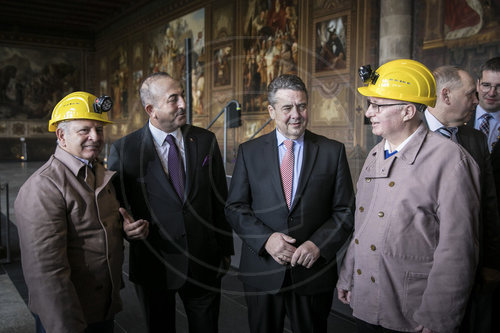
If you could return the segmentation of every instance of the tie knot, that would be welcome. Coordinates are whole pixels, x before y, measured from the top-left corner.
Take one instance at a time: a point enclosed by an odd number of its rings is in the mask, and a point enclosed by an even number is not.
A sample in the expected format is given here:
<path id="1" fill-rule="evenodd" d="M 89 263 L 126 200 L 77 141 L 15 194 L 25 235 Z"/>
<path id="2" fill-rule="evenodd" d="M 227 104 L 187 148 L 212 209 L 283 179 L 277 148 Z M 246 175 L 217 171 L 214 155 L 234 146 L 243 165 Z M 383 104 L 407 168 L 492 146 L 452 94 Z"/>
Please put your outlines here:
<path id="1" fill-rule="evenodd" d="M 494 117 L 489 113 L 485 113 L 482 117 L 481 115 L 481 118 L 487 121 L 491 119 L 492 118 Z"/>
<path id="2" fill-rule="evenodd" d="M 168 145 L 172 145 L 176 146 L 174 137 L 172 136 L 174 135 L 169 134 L 165 139 L 166 142 L 170 144 Z"/>
<path id="3" fill-rule="evenodd" d="M 284 144 L 287 150 L 293 149 L 294 141 L 292 140 L 284 140 Z"/>
<path id="4" fill-rule="evenodd" d="M 453 130 L 452 132 L 451 128 L 443 127 L 442 127 L 437 130 L 442 136 L 443 136 L 449 139 L 452 137 Z"/>

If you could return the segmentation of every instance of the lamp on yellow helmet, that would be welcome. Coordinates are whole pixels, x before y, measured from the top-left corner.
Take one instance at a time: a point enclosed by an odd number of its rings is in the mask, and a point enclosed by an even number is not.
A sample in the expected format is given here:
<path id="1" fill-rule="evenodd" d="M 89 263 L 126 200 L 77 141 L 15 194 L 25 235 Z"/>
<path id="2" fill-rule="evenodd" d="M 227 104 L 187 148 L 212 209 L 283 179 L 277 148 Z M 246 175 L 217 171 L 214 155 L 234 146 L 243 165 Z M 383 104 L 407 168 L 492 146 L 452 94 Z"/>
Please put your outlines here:
<path id="1" fill-rule="evenodd" d="M 82 119 L 94 120 L 102 122 L 106 125 L 107 124 L 114 123 L 108 119 L 107 112 L 111 110 L 113 103 L 110 97 L 106 96 L 97 97 L 89 93 L 80 91 L 78 92 L 74 92 L 64 97 L 54 108 L 49 124 L 49 132 L 55 132 L 57 128 L 57 123 L 61 122 L 61 121 Z"/>
<path id="2" fill-rule="evenodd" d="M 390 99 L 422 104 L 432 107 L 434 107 L 436 100 L 436 83 L 434 77 L 427 67 L 419 62 L 408 59 L 399 59 L 388 62 L 381 66 L 374 72 L 369 65 L 360 67 L 359 74 L 363 82 L 368 83 L 368 86 L 360 87 L 357 90 L 364 96 Z"/>

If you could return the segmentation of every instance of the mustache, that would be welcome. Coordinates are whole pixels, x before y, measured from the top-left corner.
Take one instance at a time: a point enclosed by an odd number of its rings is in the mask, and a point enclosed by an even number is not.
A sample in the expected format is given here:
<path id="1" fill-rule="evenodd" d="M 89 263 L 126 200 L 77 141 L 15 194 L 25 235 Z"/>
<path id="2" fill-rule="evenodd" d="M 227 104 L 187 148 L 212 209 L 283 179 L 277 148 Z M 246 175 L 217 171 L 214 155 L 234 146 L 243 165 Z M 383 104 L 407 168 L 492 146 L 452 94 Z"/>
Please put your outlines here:
<path id="1" fill-rule="evenodd" d="M 176 114 L 176 116 L 181 116 L 186 114 L 186 110 L 183 108 L 179 108 L 179 109 Z"/>

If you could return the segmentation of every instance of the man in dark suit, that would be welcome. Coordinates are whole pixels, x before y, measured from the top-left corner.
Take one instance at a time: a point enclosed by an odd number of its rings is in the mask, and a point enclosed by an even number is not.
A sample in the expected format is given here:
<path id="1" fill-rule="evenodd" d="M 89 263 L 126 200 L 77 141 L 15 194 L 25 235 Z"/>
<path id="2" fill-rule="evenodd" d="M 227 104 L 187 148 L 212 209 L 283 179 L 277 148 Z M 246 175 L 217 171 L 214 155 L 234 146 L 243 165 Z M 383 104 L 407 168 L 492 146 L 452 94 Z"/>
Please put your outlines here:
<path id="1" fill-rule="evenodd" d="M 294 75 L 281 75 L 273 80 L 268 87 L 268 110 L 276 125 L 276 131 L 245 143 L 240 146 L 226 205 L 226 215 L 230 224 L 243 241 L 240 268 L 240 277 L 244 284 L 251 333 L 282 332 L 285 315 L 289 317 L 293 332 L 326 332 L 327 319 L 332 303 L 333 291 L 337 277 L 336 254 L 352 233 L 354 199 L 352 182 L 343 144 L 312 133 L 306 129 L 308 118 L 308 95 L 304 84 L 300 78 Z"/>
<path id="2" fill-rule="evenodd" d="M 479 103 L 476 109 L 467 125 L 485 133 L 488 139 L 488 148 L 490 152 L 497 197 L 497 206 L 500 207 L 500 147 L 497 143 L 500 136 L 500 57 L 494 57 L 485 62 L 480 68 L 480 74 L 477 83 L 477 87 Z M 493 294 L 492 299 L 493 304 L 492 309 L 492 314 L 500 313 L 500 287 L 497 285 Z M 496 332 L 500 331 L 500 317 L 497 315 L 493 315 L 492 322 L 491 332 Z M 493 281 L 498 280 L 494 278 Z"/>
<path id="3" fill-rule="evenodd" d="M 461 332 L 488 332 L 491 320 L 491 299 L 491 283 L 500 273 L 500 224 L 494 180 L 486 136 L 481 132 L 463 124 L 470 118 L 478 102 L 476 95 L 476 85 L 473 78 L 465 71 L 455 66 L 441 66 L 434 70 L 433 74 L 436 80 L 437 99 L 435 107 L 429 107 L 425 112 L 426 121 L 430 129 L 450 138 L 462 146 L 469 152 L 480 167 L 481 175 L 481 220 L 479 226 L 480 258 L 474 287 L 461 328 Z"/>
<path id="4" fill-rule="evenodd" d="M 140 90 L 141 100 L 150 121 L 142 128 L 113 143 L 109 158 L 109 168 L 118 172 L 116 187 L 121 194 L 122 200 L 135 217 L 150 221 L 149 235 L 145 241 L 130 241 L 130 280 L 135 283 L 137 293 L 143 306 L 149 332 L 175 332 L 175 296 L 177 292 L 184 303 L 190 332 L 217 332 L 220 297 L 220 278 L 228 268 L 230 256 L 233 252 L 232 231 L 224 216 L 224 204 L 227 194 L 227 187 L 222 159 L 215 135 L 208 131 L 194 126 L 186 125 L 185 103 L 181 84 L 165 73 L 155 73 L 144 80 Z"/>

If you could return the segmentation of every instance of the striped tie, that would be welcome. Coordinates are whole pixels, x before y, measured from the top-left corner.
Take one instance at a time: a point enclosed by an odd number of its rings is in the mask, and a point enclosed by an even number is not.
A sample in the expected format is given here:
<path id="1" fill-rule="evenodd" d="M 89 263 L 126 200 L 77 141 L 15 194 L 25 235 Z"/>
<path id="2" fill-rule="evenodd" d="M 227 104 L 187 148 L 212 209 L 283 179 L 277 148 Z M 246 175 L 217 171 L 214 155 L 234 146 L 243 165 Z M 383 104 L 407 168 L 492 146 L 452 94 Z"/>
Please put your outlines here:
<path id="1" fill-rule="evenodd" d="M 448 139 L 451 139 L 452 135 L 452 131 L 445 127 L 442 127 L 437 130 L 443 137 L 444 137 Z"/>
<path id="2" fill-rule="evenodd" d="M 284 143 L 286 150 L 285 154 L 282 160 L 280 168 L 282 184 L 288 208 L 292 207 L 291 206 L 292 188 L 293 181 L 294 161 L 294 153 L 293 148 L 294 142 L 291 140 L 285 140 Z"/>

